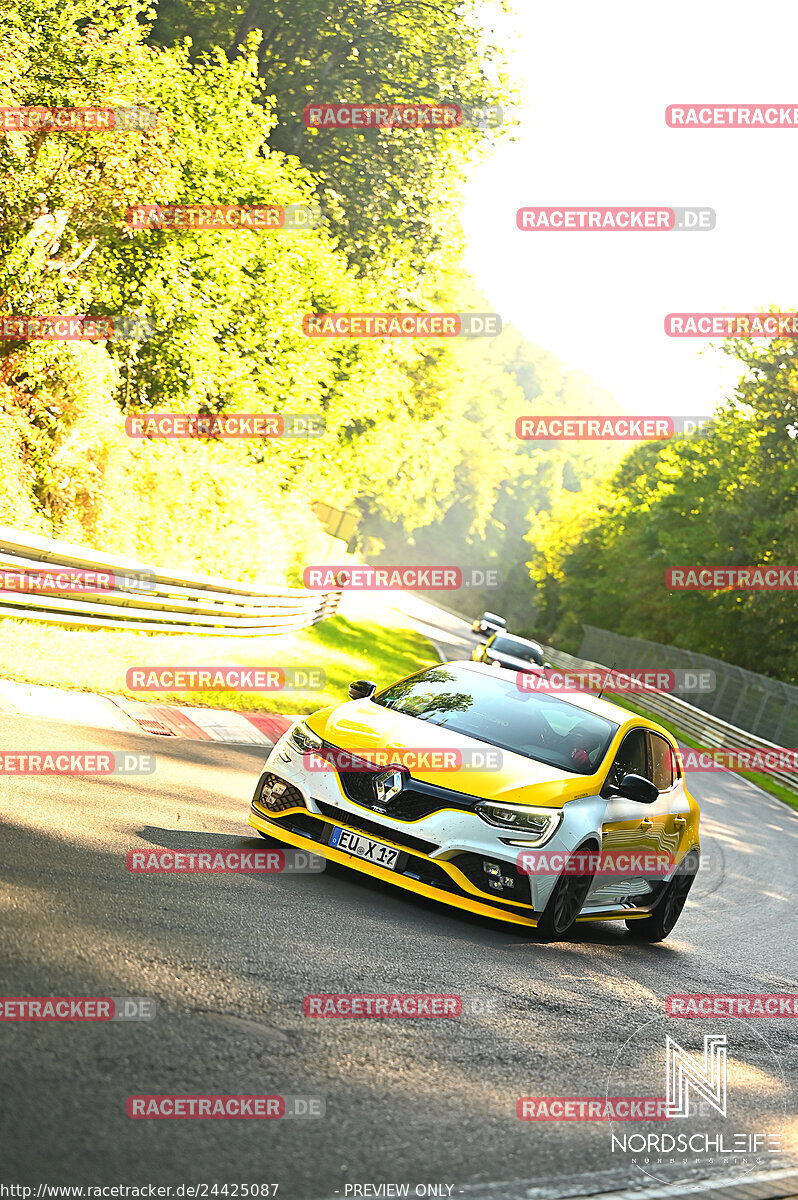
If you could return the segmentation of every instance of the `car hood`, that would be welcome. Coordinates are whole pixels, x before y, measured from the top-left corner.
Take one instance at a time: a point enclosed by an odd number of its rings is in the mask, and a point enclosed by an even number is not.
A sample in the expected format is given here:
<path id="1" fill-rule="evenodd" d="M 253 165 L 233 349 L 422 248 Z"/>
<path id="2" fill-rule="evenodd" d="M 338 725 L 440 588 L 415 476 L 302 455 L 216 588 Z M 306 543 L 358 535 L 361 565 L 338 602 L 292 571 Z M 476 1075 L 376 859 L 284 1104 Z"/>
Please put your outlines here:
<path id="1" fill-rule="evenodd" d="M 489 743 L 443 728 L 430 722 L 388 709 L 367 700 L 355 700 L 335 707 L 318 711 L 304 720 L 310 729 L 332 746 L 353 753 L 369 750 L 470 750 L 489 748 Z M 414 778 L 467 795 L 515 803 L 559 807 L 567 801 L 595 794 L 597 789 L 597 777 L 569 773 L 510 751 L 502 750 L 500 769 L 428 770 L 413 766 L 411 773 Z"/>

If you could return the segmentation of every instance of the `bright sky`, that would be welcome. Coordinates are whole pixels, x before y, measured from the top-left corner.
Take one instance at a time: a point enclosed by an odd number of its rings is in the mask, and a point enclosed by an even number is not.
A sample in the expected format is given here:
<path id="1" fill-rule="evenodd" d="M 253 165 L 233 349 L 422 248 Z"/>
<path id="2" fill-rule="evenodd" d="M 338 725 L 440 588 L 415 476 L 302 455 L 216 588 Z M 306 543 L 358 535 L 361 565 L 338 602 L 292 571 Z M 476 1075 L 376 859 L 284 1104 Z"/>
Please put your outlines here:
<path id="1" fill-rule="evenodd" d="M 663 7 L 632 0 L 518 0 L 512 73 L 525 82 L 526 95 L 517 142 L 503 147 L 477 170 L 466 194 L 467 265 L 499 314 L 571 366 L 581 368 L 633 413 L 706 413 L 739 376 L 732 362 L 702 339 L 676 340 L 665 336 L 662 322 L 667 312 L 752 311 L 776 305 L 784 312 L 798 307 L 798 240 L 795 236 L 798 129 L 669 129 L 664 122 L 667 105 L 681 102 L 798 104 L 795 46 L 798 42 L 798 7 L 793 0 L 771 0 L 763 7 L 735 0 L 673 0 Z M 519 232 L 515 212 L 521 206 L 612 206 L 708 206 L 716 210 L 718 224 L 712 232 Z"/>

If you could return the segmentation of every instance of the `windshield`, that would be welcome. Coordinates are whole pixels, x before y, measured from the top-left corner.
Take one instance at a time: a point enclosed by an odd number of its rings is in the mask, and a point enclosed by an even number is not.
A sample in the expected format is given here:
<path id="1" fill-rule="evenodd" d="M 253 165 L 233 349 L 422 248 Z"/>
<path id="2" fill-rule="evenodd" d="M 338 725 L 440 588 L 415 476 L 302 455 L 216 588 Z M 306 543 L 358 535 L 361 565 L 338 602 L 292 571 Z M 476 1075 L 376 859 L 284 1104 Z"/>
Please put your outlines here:
<path id="1" fill-rule="evenodd" d="M 546 693 L 521 691 L 513 680 L 450 665 L 427 669 L 386 689 L 374 697 L 374 703 L 571 773 L 591 775 L 597 770 L 618 728 L 617 724 Z"/>
<path id="2" fill-rule="evenodd" d="M 539 648 L 523 640 L 509 635 L 497 634 L 489 644 L 489 648 L 499 653 L 509 655 L 529 662 L 542 664 L 542 655 Z"/>

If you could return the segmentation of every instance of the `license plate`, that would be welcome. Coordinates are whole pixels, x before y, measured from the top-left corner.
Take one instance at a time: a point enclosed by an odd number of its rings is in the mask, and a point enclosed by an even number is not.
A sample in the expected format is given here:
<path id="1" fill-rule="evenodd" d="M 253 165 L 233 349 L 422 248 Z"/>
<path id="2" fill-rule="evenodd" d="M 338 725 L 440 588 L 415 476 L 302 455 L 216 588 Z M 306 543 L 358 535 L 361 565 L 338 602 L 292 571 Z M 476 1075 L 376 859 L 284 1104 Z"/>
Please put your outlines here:
<path id="1" fill-rule="evenodd" d="M 329 840 L 329 845 L 351 854 L 389 869 L 395 869 L 399 854 L 399 850 L 369 838 L 335 826 Z"/>

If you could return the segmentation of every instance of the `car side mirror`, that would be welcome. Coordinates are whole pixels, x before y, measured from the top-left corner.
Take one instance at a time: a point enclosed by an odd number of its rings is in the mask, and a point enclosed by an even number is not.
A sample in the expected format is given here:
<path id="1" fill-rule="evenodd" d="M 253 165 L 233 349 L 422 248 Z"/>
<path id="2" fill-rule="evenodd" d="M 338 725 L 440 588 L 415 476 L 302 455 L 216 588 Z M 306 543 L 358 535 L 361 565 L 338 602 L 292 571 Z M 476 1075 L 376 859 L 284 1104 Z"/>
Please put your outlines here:
<path id="1" fill-rule="evenodd" d="M 367 699 L 374 695 L 376 691 L 376 683 L 366 680 L 357 680 L 350 683 L 348 689 L 348 694 L 351 699 Z"/>
<path id="2" fill-rule="evenodd" d="M 654 803 L 658 798 L 659 792 L 655 785 L 645 778 L 639 775 L 631 773 L 624 776 L 618 789 L 617 794 L 634 801 L 645 804 Z"/>

